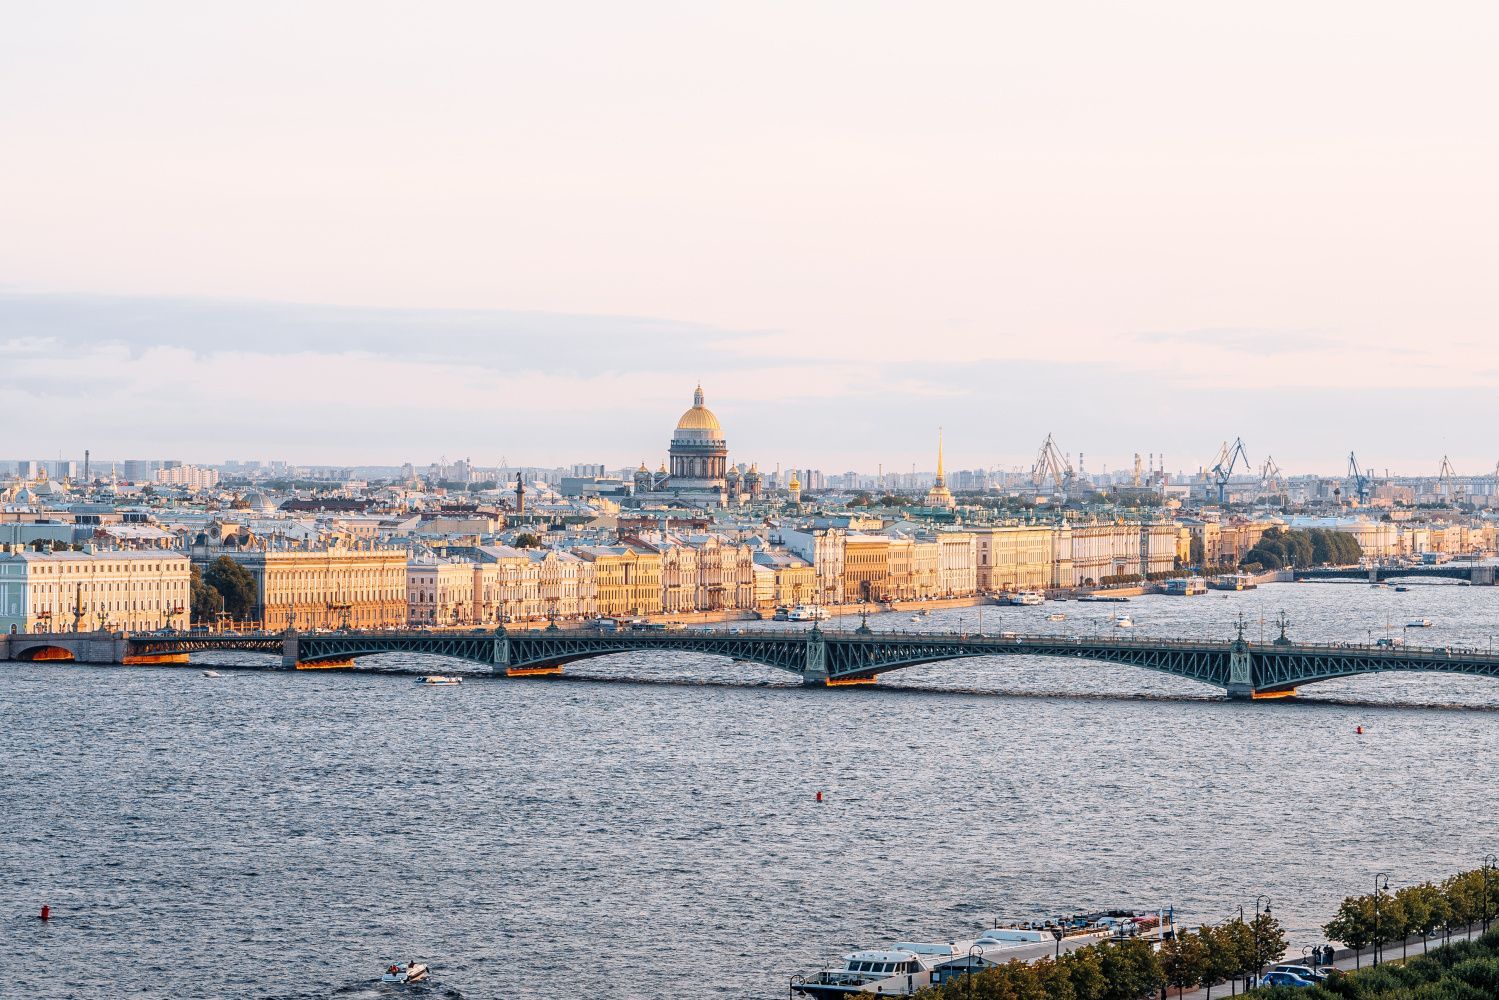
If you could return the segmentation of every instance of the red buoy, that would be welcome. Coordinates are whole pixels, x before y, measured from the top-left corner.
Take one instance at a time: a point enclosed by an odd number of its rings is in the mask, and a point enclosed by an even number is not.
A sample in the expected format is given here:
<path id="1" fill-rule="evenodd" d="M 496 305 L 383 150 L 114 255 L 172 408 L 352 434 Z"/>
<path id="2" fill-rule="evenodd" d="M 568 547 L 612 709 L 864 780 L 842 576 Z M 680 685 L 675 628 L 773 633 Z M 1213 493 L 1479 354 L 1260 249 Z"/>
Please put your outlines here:
<path id="1" fill-rule="evenodd" d="M 1356 734 L 1363 734 L 1363 728 L 1361 724 L 1356 727 Z"/>
<path id="2" fill-rule="evenodd" d="M 820 790 L 816 792 L 815 799 L 819 803 L 823 801 L 823 794 Z"/>
<path id="3" fill-rule="evenodd" d="M 39 920 L 46 921 L 50 920 L 50 906 L 46 905 L 43 905 L 39 916 Z"/>

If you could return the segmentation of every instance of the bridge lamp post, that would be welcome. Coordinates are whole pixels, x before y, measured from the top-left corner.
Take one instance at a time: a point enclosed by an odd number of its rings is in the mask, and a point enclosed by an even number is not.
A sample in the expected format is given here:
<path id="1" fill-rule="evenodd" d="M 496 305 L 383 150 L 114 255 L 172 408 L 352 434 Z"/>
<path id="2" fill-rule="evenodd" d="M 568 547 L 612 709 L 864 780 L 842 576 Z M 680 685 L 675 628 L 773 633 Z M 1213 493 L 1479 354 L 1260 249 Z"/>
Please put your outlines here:
<path id="1" fill-rule="evenodd" d="M 1386 873 L 1376 873 L 1374 891 L 1374 949 L 1373 964 L 1377 966 L 1379 964 L 1382 952 L 1382 943 L 1380 923 L 1379 905 L 1382 891 L 1388 889 L 1388 877 Z"/>

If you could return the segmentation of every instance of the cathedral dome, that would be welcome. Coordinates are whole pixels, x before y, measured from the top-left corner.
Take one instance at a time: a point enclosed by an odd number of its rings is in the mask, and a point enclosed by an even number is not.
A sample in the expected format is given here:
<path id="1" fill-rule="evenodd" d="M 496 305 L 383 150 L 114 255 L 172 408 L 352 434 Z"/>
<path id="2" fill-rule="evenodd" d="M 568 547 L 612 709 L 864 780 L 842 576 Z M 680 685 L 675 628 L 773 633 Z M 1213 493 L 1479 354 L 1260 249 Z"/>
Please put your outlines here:
<path id="1" fill-rule="evenodd" d="M 676 427 L 674 439 L 692 441 L 721 440 L 723 436 L 721 424 L 715 414 L 704 405 L 704 395 L 700 384 L 694 394 L 694 405 L 682 415 Z"/>

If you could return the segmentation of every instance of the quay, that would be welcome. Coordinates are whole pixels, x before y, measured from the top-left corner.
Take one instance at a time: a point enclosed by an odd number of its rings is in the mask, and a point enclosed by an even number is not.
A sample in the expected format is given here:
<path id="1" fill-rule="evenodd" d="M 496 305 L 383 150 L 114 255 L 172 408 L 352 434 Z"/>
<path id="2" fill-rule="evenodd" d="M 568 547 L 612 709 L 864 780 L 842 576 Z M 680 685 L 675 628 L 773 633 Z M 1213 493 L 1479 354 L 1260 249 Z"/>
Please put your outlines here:
<path id="1" fill-rule="evenodd" d="M 269 654 L 278 669 L 353 669 L 359 657 L 388 653 L 442 657 L 472 663 L 481 673 L 511 677 L 560 674 L 567 664 L 601 656 L 647 652 L 693 653 L 759 663 L 797 675 L 805 686 L 838 687 L 875 683 L 881 674 L 921 664 L 982 656 L 1027 655 L 1129 665 L 1181 677 L 1221 689 L 1231 698 L 1257 699 L 1293 697 L 1300 686 L 1353 675 L 1407 671 L 1499 677 L 1499 653 L 1475 649 L 1344 644 L 1300 644 L 1281 637 L 1267 644 L 1247 641 L 1242 630 L 1230 641 L 1199 639 L 925 632 L 825 631 L 815 625 L 809 629 L 782 630 L 705 627 L 675 631 L 568 629 L 510 632 L 503 628 L 462 630 L 343 630 L 328 632 L 12 634 L 0 637 L 0 661 L 65 662 L 130 665 L 185 664 L 193 652 L 230 651 Z"/>

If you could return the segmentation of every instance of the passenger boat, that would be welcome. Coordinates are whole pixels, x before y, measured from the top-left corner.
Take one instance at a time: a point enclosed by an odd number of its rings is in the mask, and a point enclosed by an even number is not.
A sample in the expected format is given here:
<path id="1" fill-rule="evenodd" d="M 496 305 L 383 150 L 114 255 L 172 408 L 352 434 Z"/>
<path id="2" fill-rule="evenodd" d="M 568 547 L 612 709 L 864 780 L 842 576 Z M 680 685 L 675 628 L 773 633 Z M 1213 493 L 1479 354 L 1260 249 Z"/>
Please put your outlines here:
<path id="1" fill-rule="evenodd" d="M 1253 578 L 1247 574 L 1226 574 L 1215 579 L 1212 585 L 1214 589 L 1232 591 L 1237 591 L 1257 589 L 1257 584 Z"/>
<path id="2" fill-rule="evenodd" d="M 1173 925 L 1166 911 L 1112 911 L 993 927 L 968 940 L 940 942 L 899 942 L 884 948 L 855 951 L 841 956 L 841 966 L 791 979 L 791 988 L 804 995 L 819 998 L 840 998 L 854 996 L 908 996 L 959 977 L 1013 961 L 1029 962 L 1104 941 L 1138 936 L 1157 943 Z"/>
<path id="3" fill-rule="evenodd" d="M 1045 599 L 1041 593 L 1030 591 L 1023 591 L 1011 595 L 1008 599 L 1008 603 L 1013 606 L 1037 606 L 1043 604 Z"/>
<path id="4" fill-rule="evenodd" d="M 218 678 L 222 677 L 222 674 L 213 670 L 202 670 L 202 676 L 206 678 Z"/>
<path id="5" fill-rule="evenodd" d="M 1199 577 L 1172 578 L 1166 582 L 1165 589 L 1166 594 L 1180 596 L 1194 596 L 1205 594 L 1208 589 L 1206 581 Z"/>
<path id="6" fill-rule="evenodd" d="M 1434 623 L 1431 619 L 1425 617 L 1410 620 L 1407 624 L 1406 628 L 1420 628 L 1433 627 Z"/>
<path id="7" fill-rule="evenodd" d="M 386 967 L 382 976 L 382 982 L 401 984 L 426 981 L 429 976 L 429 967 L 425 964 L 412 961 L 406 962 L 392 963 Z"/>
<path id="8" fill-rule="evenodd" d="M 445 685 L 458 685 L 462 683 L 461 677 L 450 675 L 426 675 L 417 679 L 416 683 L 422 685 L 434 686 Z"/>
<path id="9" fill-rule="evenodd" d="M 1117 615 L 1114 622 L 1115 627 L 1120 628 L 1133 628 L 1135 624 L 1131 616 L 1127 614 Z"/>
<path id="10" fill-rule="evenodd" d="M 827 619 L 829 615 L 825 609 L 816 605 L 797 605 L 788 614 L 787 620 L 794 621 L 819 621 Z"/>

